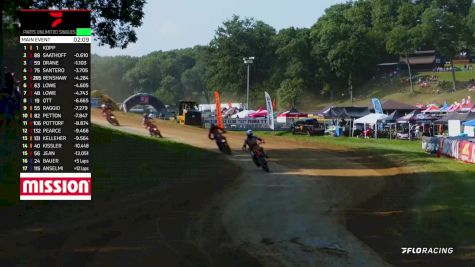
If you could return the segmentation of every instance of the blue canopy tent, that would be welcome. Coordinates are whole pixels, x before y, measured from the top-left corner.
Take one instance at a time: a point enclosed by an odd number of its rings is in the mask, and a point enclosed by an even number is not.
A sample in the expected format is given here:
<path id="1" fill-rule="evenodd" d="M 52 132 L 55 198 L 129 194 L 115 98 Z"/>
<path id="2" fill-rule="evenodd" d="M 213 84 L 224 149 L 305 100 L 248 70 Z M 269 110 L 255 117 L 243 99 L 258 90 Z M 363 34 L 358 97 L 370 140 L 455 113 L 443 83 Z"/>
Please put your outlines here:
<path id="1" fill-rule="evenodd" d="M 471 120 L 463 123 L 464 126 L 470 126 L 475 127 L 475 119 L 473 120 Z"/>
<path id="2" fill-rule="evenodd" d="M 449 104 L 448 106 L 447 101 L 445 101 L 443 107 L 439 110 L 442 112 L 447 112 L 449 108 Z"/>
<path id="3" fill-rule="evenodd" d="M 475 137 L 475 119 L 470 120 L 463 123 L 464 127 L 464 134 L 470 137 Z"/>

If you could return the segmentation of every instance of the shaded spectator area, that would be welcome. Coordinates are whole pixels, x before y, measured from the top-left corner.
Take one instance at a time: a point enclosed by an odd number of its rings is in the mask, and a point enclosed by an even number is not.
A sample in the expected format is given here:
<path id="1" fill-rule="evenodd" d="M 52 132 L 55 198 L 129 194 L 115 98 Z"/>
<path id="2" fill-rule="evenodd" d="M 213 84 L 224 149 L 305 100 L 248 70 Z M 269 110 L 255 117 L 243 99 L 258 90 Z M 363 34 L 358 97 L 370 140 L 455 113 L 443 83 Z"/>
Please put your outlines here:
<path id="1" fill-rule="evenodd" d="M 6 72 L 4 77 L 5 83 L 0 90 L 0 130 L 3 130 L 11 126 L 12 121 L 19 119 L 19 115 L 21 107 L 21 95 L 19 89 L 17 85 L 19 82 L 15 80 L 13 73 Z"/>

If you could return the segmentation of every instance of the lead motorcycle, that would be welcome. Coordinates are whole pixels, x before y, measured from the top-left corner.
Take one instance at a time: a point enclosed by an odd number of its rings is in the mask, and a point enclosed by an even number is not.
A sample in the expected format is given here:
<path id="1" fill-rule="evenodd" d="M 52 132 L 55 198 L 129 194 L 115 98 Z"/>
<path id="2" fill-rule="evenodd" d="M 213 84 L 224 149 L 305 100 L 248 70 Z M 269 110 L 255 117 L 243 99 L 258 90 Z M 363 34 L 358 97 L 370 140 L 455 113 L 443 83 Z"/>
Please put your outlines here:
<path id="1" fill-rule="evenodd" d="M 262 144 L 265 142 L 258 142 L 252 151 L 249 150 L 252 158 L 257 167 L 262 167 L 263 170 L 267 172 L 271 171 L 270 170 L 268 166 L 267 159 L 266 161 L 267 156 L 260 144 Z"/>

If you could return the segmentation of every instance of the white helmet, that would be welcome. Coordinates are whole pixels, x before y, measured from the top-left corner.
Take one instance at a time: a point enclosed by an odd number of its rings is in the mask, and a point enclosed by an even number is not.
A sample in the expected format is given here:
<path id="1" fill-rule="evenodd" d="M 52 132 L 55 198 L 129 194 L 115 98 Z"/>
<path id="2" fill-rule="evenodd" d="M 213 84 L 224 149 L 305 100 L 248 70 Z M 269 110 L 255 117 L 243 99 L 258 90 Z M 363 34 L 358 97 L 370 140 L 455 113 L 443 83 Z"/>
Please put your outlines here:
<path id="1" fill-rule="evenodd" d="M 253 131 L 250 129 L 246 131 L 247 136 L 252 136 L 253 135 Z"/>

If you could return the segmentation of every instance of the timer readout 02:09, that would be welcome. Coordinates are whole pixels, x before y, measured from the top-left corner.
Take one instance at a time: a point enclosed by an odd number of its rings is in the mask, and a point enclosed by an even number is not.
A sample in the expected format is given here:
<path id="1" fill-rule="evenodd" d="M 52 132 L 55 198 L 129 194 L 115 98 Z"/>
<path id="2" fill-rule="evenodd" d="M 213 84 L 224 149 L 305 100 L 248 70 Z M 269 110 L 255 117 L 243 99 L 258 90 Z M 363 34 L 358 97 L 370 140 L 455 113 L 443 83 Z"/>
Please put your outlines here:
<path id="1" fill-rule="evenodd" d="M 88 36 L 76 36 L 78 37 L 74 37 L 73 40 L 74 43 L 90 43 L 90 37 Z"/>

